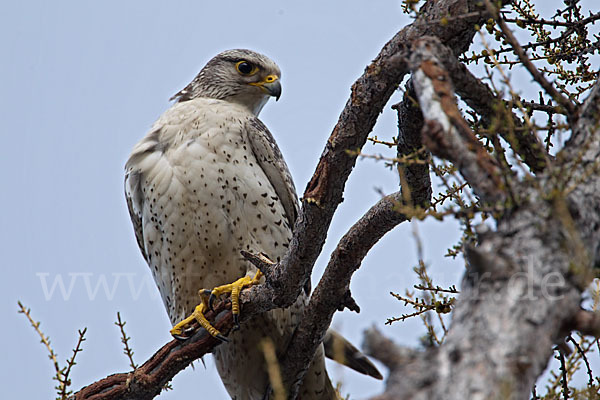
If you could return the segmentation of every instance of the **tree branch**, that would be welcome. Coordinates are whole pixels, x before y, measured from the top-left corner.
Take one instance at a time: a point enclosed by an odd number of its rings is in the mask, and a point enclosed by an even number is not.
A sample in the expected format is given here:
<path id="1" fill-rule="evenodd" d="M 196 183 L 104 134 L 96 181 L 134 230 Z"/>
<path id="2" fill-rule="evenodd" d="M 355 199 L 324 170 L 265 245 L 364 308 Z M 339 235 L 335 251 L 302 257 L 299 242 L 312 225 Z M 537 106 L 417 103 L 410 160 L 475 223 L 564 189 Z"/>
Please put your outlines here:
<path id="1" fill-rule="evenodd" d="M 148 360 L 134 371 L 127 373 L 116 373 L 82 388 L 70 398 L 76 400 L 90 399 L 97 400 L 149 400 L 158 395 L 164 387 L 175 375 L 188 366 L 195 360 L 211 352 L 213 348 L 222 343 L 202 329 L 197 329 L 195 334 L 185 341 L 172 340 L 161 348 Z M 210 311 L 205 314 L 213 322 L 213 326 L 226 335 L 233 326 L 233 322 L 231 310 L 231 303 L 227 301 L 222 301 L 214 306 L 214 312 Z"/>
<path id="2" fill-rule="evenodd" d="M 314 353 L 330 324 L 334 313 L 340 306 L 340 302 L 349 292 L 349 285 L 352 274 L 359 266 L 366 253 L 387 230 L 383 230 L 377 234 L 367 233 L 371 227 L 370 220 L 380 204 L 378 203 L 343 237 L 332 255 L 325 272 L 312 296 L 309 304 L 289 346 L 294 351 L 288 351 L 282 362 L 284 381 L 288 383 L 293 398 L 307 370 Z M 377 59 L 366 69 L 366 74 L 375 69 L 375 65 L 386 53 L 391 43 L 398 42 L 393 46 L 399 46 L 402 51 L 391 58 L 397 62 L 396 68 L 405 72 L 407 51 L 406 45 L 424 35 L 426 31 L 418 30 L 418 36 L 413 28 L 425 26 L 428 18 L 435 19 L 448 16 L 438 12 L 452 12 L 451 17 L 461 13 L 460 5 L 470 5 L 459 1 L 449 8 L 450 2 L 437 2 L 441 9 L 429 8 L 430 14 L 426 12 L 412 25 L 399 32 L 384 48 Z M 331 173 L 330 166 L 337 164 L 328 160 L 335 154 L 333 144 L 345 143 L 338 138 L 348 132 L 338 130 L 339 121 L 314 175 L 305 192 L 305 203 L 323 204 L 324 197 L 320 184 L 339 175 Z M 403 196 L 411 193 L 413 204 L 423 204 L 429 202 L 431 190 L 427 167 L 410 171 L 415 174 L 409 179 L 417 186 L 411 187 L 406 185 L 409 181 L 403 182 Z M 465 25 L 457 24 L 456 29 L 430 30 L 439 34 L 442 40 L 454 45 L 457 52 L 465 49 L 465 42 L 456 43 L 452 35 L 467 36 L 469 44 L 474 34 L 474 22 Z M 403 142 L 407 144 L 406 148 L 399 147 L 399 153 L 412 153 L 420 142 L 418 134 L 402 135 L 402 127 L 399 143 Z M 365 76 L 364 74 L 353 87 L 353 94 L 346 107 L 356 101 L 373 101 L 372 97 L 354 90 Z M 376 70 L 379 75 L 386 75 L 386 68 L 395 67 L 391 62 L 387 64 L 380 63 Z M 354 148 L 346 144 L 340 148 L 345 150 L 340 153 L 341 158 L 349 157 L 345 149 Z M 390 225 L 389 229 L 407 217 L 398 215 L 394 225 Z M 420 127 L 422 123 L 416 116 L 412 125 Z M 426 11 L 433 2 L 428 2 L 424 7 Z M 360 146 L 366 141 L 366 136 L 363 136 Z M 386 92 L 385 102 L 390 97 Z M 380 113 L 379 102 L 376 111 Z M 339 120 L 344 118 L 346 109 Z M 481 14 L 475 17 L 482 19 Z"/>
<path id="3" fill-rule="evenodd" d="M 423 138 L 426 146 L 436 155 L 449 160 L 456 165 L 462 174 L 481 198 L 490 203 L 497 203 L 503 201 L 506 197 L 505 191 L 501 190 L 502 184 L 500 179 L 502 171 L 495 161 L 477 139 L 462 116 L 457 106 L 450 77 L 435 55 L 440 49 L 440 41 L 432 37 L 425 37 L 416 41 L 414 45 L 414 52 L 411 58 L 414 85 L 425 120 L 425 125 L 423 129 Z"/>
<path id="4" fill-rule="evenodd" d="M 309 304 L 305 310 L 300 323 L 293 336 L 288 348 L 294 350 L 286 352 L 281 362 L 282 375 L 285 382 L 290 382 L 290 398 L 295 398 L 301 383 L 317 348 L 321 342 L 336 310 L 343 310 L 350 295 L 350 282 L 352 275 L 360 266 L 367 253 L 383 235 L 400 223 L 406 220 L 406 216 L 396 211 L 397 206 L 401 200 L 401 196 L 399 192 L 392 195 L 386 196 L 370 209 L 361 219 L 355 223 L 339 242 L 330 259 L 322 278 L 311 296 Z"/>
<path id="5" fill-rule="evenodd" d="M 242 319 L 278 307 L 286 307 L 294 302 L 311 273 L 314 263 L 322 249 L 332 217 L 341 201 L 345 183 L 356 161 L 356 156 L 348 153 L 349 149 L 361 149 L 385 104 L 409 70 L 406 60 L 411 53 L 410 43 L 427 34 L 434 34 L 454 51 L 460 53 L 467 49 L 475 33 L 474 25 L 485 21 L 486 16 L 480 12 L 470 13 L 474 11 L 481 11 L 478 0 L 451 0 L 435 1 L 431 0 L 426 2 L 417 20 L 397 33 L 383 48 L 379 54 L 352 87 L 352 93 L 325 147 L 315 172 L 304 193 L 301 212 L 295 224 L 293 237 L 288 251 L 281 261 L 266 273 L 266 285 L 252 288 L 241 295 L 245 311 Z M 469 17 L 455 19 L 453 24 L 442 24 L 444 18 L 463 16 Z"/>
<path id="6" fill-rule="evenodd" d="M 398 159 L 403 159 L 404 156 L 410 155 L 422 151 L 415 160 L 425 161 L 423 163 L 413 162 L 399 163 L 398 168 L 402 193 L 402 197 L 406 203 L 411 203 L 417 206 L 426 207 L 431 199 L 432 192 L 429 168 L 430 155 L 428 151 L 423 151 L 424 147 L 422 143 L 421 131 L 424 124 L 423 116 L 419 107 L 411 78 L 407 83 L 403 101 L 391 107 L 397 111 L 398 117 L 398 130 L 397 149 Z M 419 199 L 418 203 L 413 202 L 413 198 Z"/>
<path id="7" fill-rule="evenodd" d="M 399 366 L 409 363 L 420 353 L 413 349 L 396 345 L 393 341 L 384 336 L 376 327 L 372 327 L 364 332 L 364 337 L 363 348 L 366 354 L 378 360 L 391 370 L 395 370 Z"/>
<path id="8" fill-rule="evenodd" d="M 439 347 L 417 355 L 413 361 L 393 369 L 385 393 L 377 399 L 403 398 L 420 399 L 440 398 L 449 399 L 527 398 L 537 378 L 545 368 L 555 346 L 570 329 L 581 329 L 583 333 L 598 333 L 598 315 L 580 311 L 581 294 L 593 277 L 592 267 L 600 264 L 600 212 L 600 175 L 597 170 L 589 171 L 589 166 L 597 166 L 600 155 L 600 80 L 583 105 L 571 140 L 556 159 L 564 161 L 538 177 L 534 186 L 529 180 L 516 183 L 527 201 L 512 209 L 497 221 L 497 230 L 480 236 L 478 246 L 466 248 L 468 266 L 452 317 L 452 323 L 444 343 Z M 570 190 L 561 185 L 567 170 L 574 188 Z M 443 131 L 442 139 L 447 140 L 449 128 Z M 425 119 L 431 118 L 424 107 Z M 474 173 L 475 179 L 486 172 Z M 439 111 L 432 109 L 435 119 Z"/>
<path id="9" fill-rule="evenodd" d="M 411 364 L 423 353 L 407 347 L 399 346 L 385 336 L 374 327 L 367 330 L 364 335 L 363 348 L 368 355 L 378 360 L 388 367 L 390 374 L 386 382 L 386 388 L 396 388 L 392 391 L 388 390 L 383 394 L 372 399 L 374 400 L 394 400 L 400 397 L 394 393 L 404 393 L 403 386 L 405 378 L 395 372 L 401 367 Z"/>
<path id="10" fill-rule="evenodd" d="M 521 62 L 531 75 L 536 82 L 559 104 L 567 111 L 570 120 L 576 117 L 575 107 L 571 101 L 560 93 L 543 75 L 533 64 L 527 55 L 524 49 L 522 48 L 510 29 L 504 21 L 501 16 L 498 9 L 492 4 L 490 0 L 484 0 L 487 9 L 494 17 L 500 29 L 518 57 Z"/>
<path id="11" fill-rule="evenodd" d="M 470 72 L 464 64 L 460 63 L 454 54 L 445 46 L 441 44 L 436 44 L 435 54 L 437 59 L 442 63 L 452 79 L 456 92 L 465 102 L 471 108 L 482 117 L 484 124 L 488 127 L 494 127 L 510 146 L 513 151 L 520 156 L 533 172 L 542 172 L 549 163 L 548 154 L 536 134 L 529 129 L 523 129 L 523 122 L 507 108 L 504 100 L 496 96 L 489 86 Z M 504 122 L 508 116 L 512 121 L 512 125 Z M 518 129 L 509 129 L 510 126 Z"/>

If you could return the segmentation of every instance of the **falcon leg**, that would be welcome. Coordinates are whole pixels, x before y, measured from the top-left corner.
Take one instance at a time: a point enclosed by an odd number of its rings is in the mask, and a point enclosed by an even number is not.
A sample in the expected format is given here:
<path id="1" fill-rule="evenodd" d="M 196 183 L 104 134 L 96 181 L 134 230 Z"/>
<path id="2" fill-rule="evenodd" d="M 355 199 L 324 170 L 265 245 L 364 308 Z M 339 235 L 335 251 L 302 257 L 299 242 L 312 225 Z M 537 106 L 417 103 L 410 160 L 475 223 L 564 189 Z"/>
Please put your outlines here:
<path id="1" fill-rule="evenodd" d="M 246 276 L 243 277 L 230 284 L 219 286 L 210 291 L 210 295 L 208 304 L 211 309 L 216 298 L 227 293 L 231 293 L 232 310 L 234 322 L 237 328 L 239 328 L 239 313 L 240 315 L 239 297 L 240 293 L 243 288 L 252 286 L 258 284 L 263 274 L 259 269 L 253 278 Z"/>
<path id="2" fill-rule="evenodd" d="M 186 338 L 183 334 L 185 326 L 194 321 L 196 321 L 211 335 L 222 341 L 226 342 L 229 340 L 224 336 L 215 328 L 209 322 L 204 315 L 204 312 L 208 310 L 208 305 L 205 297 L 202 295 L 202 302 L 197 306 L 190 316 L 189 316 L 175 325 L 170 332 L 175 338 Z"/>

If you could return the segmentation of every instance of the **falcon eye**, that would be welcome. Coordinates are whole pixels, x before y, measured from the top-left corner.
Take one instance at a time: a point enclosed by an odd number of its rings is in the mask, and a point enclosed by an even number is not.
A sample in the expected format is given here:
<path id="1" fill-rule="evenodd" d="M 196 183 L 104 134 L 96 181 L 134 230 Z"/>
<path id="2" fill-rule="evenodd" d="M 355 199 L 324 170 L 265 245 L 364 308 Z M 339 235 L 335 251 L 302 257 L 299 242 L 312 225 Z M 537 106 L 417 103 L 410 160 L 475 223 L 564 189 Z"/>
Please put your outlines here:
<path id="1" fill-rule="evenodd" d="M 258 68 L 249 62 L 244 60 L 236 62 L 236 69 L 243 75 L 251 75 L 256 72 Z"/>

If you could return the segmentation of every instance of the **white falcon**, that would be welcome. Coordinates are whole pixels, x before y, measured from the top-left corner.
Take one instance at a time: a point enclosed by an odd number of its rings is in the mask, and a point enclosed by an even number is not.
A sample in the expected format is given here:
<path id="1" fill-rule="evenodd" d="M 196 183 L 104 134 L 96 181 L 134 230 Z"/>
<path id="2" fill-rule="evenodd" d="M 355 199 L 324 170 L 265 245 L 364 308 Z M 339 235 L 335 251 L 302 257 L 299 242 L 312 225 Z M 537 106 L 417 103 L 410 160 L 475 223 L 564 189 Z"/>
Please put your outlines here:
<path id="1" fill-rule="evenodd" d="M 171 330 L 174 335 L 181 333 L 183 326 L 192 319 L 196 319 L 215 336 L 222 337 L 203 317 L 207 301 L 199 303 L 198 289 L 217 288 L 213 293 L 218 294 L 258 283 L 260 276 L 255 268 L 240 255 L 241 250 L 264 253 L 274 260 L 285 254 L 298 210 L 297 196 L 289 171 L 271 134 L 257 116 L 271 95 L 279 99 L 281 91 L 279 67 L 266 56 L 247 50 L 228 50 L 212 58 L 190 84 L 174 96 L 177 102 L 159 118 L 147 134 L 134 148 L 126 166 L 125 188 L 127 203 L 140 249 L 151 270 L 172 323 L 182 321 Z M 263 338 L 271 338 L 279 355 L 283 353 L 307 299 L 308 290 L 288 309 L 277 309 L 256 317 L 245 323 L 214 351 L 218 371 L 230 396 L 238 400 L 262 400 L 270 388 L 264 358 L 259 346 Z M 321 345 L 317 352 L 301 388 L 299 397 L 303 400 L 337 398 L 327 374 Z M 377 370 L 345 340 L 346 365 L 379 378 Z"/>

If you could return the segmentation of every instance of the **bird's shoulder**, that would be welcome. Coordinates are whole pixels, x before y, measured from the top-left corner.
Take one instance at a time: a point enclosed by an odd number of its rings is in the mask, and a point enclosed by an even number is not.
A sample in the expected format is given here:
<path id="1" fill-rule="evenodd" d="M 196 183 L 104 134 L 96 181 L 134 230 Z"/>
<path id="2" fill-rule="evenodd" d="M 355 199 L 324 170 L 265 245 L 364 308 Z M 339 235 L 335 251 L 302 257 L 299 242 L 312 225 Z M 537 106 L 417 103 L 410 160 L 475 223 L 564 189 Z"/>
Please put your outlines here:
<path id="1" fill-rule="evenodd" d="M 230 129 L 237 127 L 241 129 L 244 123 L 253 116 L 248 110 L 241 105 L 217 99 L 203 98 L 199 98 L 176 103 L 162 114 L 153 126 L 152 130 L 159 130 L 163 141 L 177 142 L 180 138 L 189 139 L 193 139 L 207 131 L 226 127 Z"/>
<path id="2" fill-rule="evenodd" d="M 178 102 L 174 104 L 161 115 L 155 124 L 163 125 L 167 126 L 171 125 L 184 124 L 191 120 L 213 118 L 222 119 L 227 117 L 246 118 L 251 114 L 246 108 L 239 104 L 223 100 L 202 97 L 184 101 Z"/>
<path id="3" fill-rule="evenodd" d="M 168 155 L 169 151 L 177 147 L 199 138 L 209 132 L 217 133 L 221 130 L 233 131 L 237 130 L 241 132 L 249 121 L 256 118 L 246 109 L 240 105 L 217 99 L 203 98 L 199 98 L 181 102 L 175 103 L 159 117 L 148 132 L 134 147 L 125 167 L 127 172 L 136 169 L 143 169 L 145 161 L 153 161 L 152 155 Z"/>

